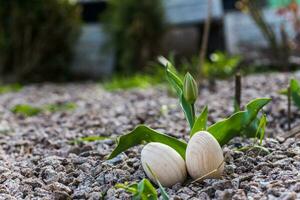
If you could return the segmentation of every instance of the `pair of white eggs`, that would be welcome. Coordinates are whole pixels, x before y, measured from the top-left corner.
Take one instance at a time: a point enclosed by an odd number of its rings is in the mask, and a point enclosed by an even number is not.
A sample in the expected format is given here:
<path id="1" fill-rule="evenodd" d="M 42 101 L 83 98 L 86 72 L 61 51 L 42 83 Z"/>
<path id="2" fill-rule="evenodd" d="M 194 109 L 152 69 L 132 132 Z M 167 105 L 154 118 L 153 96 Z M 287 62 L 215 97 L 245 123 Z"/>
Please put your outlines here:
<path id="1" fill-rule="evenodd" d="M 218 178 L 222 175 L 224 167 L 223 161 L 224 159 L 222 150 L 219 144 L 215 138 L 209 133 L 205 131 L 200 131 L 193 136 L 188 143 L 186 151 L 185 160 L 172 148 L 167 145 L 161 143 L 153 142 L 147 144 L 143 149 L 141 153 L 141 160 L 143 168 L 147 176 L 156 184 L 156 177 L 162 185 L 166 187 L 169 187 L 177 183 L 183 183 L 187 176 L 187 172 L 195 180 L 205 175 L 210 174 L 205 178 Z M 217 170 L 215 172 L 211 173 L 213 170 Z M 152 173 L 156 174 L 154 178 Z M 152 172 L 148 169 L 150 168 Z"/>

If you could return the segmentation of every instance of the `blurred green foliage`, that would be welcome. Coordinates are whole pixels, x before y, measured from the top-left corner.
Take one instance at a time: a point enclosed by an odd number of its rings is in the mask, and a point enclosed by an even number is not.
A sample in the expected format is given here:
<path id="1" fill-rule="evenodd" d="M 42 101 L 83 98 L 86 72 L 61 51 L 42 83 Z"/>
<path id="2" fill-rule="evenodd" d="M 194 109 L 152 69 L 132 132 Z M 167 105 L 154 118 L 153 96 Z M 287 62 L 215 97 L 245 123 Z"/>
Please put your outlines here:
<path id="1" fill-rule="evenodd" d="M 22 89 L 22 85 L 21 85 L 17 83 L 14 84 L 0 85 L 0 94 L 2 94 L 12 92 L 17 92 L 21 90 Z"/>
<path id="2" fill-rule="evenodd" d="M 24 82 L 50 80 L 55 80 L 63 78 L 67 75 L 69 64 L 71 60 L 73 47 L 79 32 L 80 22 L 80 9 L 68 0 L 9 0 L 0 0 L 0 72 L 2 76 L 7 75 L 13 79 Z"/>
<path id="3" fill-rule="evenodd" d="M 66 102 L 68 103 L 64 103 L 48 104 L 44 106 L 44 109 L 50 112 L 54 112 L 65 111 L 74 110 L 78 107 L 77 106 L 75 103 L 71 102 Z"/>
<path id="4" fill-rule="evenodd" d="M 204 66 L 201 67 L 201 75 L 209 79 L 223 79 L 231 77 L 236 71 L 236 70 L 238 66 L 241 61 L 241 57 L 239 56 L 230 56 L 220 51 L 216 51 L 210 55 L 210 59 L 209 60 L 205 62 Z"/>
<path id="5" fill-rule="evenodd" d="M 32 106 L 28 104 L 18 104 L 11 108 L 11 112 L 15 113 L 16 114 L 22 115 L 26 117 L 35 116 L 43 112 L 47 112 L 47 111 L 52 113 L 57 112 L 69 111 L 74 110 L 78 107 L 77 106 L 75 103 L 71 102 L 67 102 L 65 103 L 46 104 L 46 105 L 40 107 Z"/>
<path id="6" fill-rule="evenodd" d="M 160 74 L 149 75 L 143 74 L 135 74 L 131 76 L 126 76 L 118 75 L 114 76 L 111 80 L 104 83 L 103 85 L 106 90 L 110 91 L 130 89 L 136 88 L 140 88 L 144 89 L 152 86 L 155 85 L 162 83 L 163 81 Z"/>
<path id="7" fill-rule="evenodd" d="M 158 52 L 159 48 L 160 40 L 165 30 L 164 11 L 161 0 L 142 0 L 144 1 L 136 0 L 110 0 L 108 3 L 108 7 L 100 20 L 104 24 L 104 28 L 110 37 L 108 45 L 114 47 L 116 51 L 117 60 L 116 67 L 119 72 L 129 74 L 133 72 L 144 70 L 147 62 L 154 59 Z"/>
<path id="8" fill-rule="evenodd" d="M 185 71 L 189 71 L 192 75 L 197 76 L 201 78 L 216 79 L 225 79 L 231 77 L 236 72 L 237 68 L 242 60 L 243 59 L 239 56 L 235 55 L 236 56 L 231 56 L 221 51 L 215 51 L 215 52 L 211 54 L 207 60 L 205 61 L 204 66 L 200 66 L 200 60 L 199 56 L 195 55 L 190 58 L 183 58 L 178 61 L 175 62 L 174 56 L 170 55 L 168 58 L 172 64 L 178 66 L 177 70 L 178 70 L 180 76 L 182 77 L 182 75 Z"/>
<path id="9" fill-rule="evenodd" d="M 42 109 L 38 107 L 30 106 L 32 105 L 23 104 L 19 104 L 15 106 L 10 110 L 13 112 L 13 113 L 22 115 L 28 117 L 37 115 L 42 112 Z"/>

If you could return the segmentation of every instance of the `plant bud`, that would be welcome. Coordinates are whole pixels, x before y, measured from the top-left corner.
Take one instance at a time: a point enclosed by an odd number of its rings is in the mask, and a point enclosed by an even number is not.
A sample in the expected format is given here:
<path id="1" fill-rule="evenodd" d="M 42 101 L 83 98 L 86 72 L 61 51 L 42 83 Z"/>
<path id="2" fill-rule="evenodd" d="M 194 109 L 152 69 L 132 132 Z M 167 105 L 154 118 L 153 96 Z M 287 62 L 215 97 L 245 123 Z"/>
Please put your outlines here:
<path id="1" fill-rule="evenodd" d="M 188 103 L 192 104 L 196 101 L 198 94 L 198 88 L 196 82 L 190 73 L 187 73 L 184 78 L 183 94 L 185 99 Z"/>

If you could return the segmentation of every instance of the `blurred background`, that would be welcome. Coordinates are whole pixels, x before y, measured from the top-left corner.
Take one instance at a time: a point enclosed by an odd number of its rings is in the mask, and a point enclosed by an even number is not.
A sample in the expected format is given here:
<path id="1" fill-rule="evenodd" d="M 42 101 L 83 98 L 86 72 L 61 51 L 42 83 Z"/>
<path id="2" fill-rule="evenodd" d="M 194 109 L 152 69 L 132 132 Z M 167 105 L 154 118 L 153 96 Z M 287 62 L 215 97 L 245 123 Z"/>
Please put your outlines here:
<path id="1" fill-rule="evenodd" d="M 157 56 L 162 55 L 171 60 L 179 71 L 183 73 L 189 71 L 200 79 L 211 80 L 229 78 L 237 72 L 250 73 L 269 71 L 286 71 L 295 70 L 300 63 L 300 28 L 299 1 L 293 0 L 142 0 L 4 0 L 0 0 L 0 77 L 2 83 L 26 83 L 50 81 L 57 82 L 91 80 L 104 82 L 107 88 L 118 88 L 160 83 L 163 79 L 163 68 L 157 64 Z"/>

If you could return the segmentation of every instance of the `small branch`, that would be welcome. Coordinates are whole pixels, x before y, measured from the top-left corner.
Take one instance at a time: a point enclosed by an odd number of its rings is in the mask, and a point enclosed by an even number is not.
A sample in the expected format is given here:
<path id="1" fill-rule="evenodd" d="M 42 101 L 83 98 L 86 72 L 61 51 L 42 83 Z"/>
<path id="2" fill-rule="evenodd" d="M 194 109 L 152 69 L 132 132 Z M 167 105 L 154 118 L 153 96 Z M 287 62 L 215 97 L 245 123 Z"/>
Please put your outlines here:
<path id="1" fill-rule="evenodd" d="M 287 109 L 288 125 L 288 130 L 291 131 L 291 88 L 289 84 L 288 88 L 287 101 L 288 99 L 287 104 Z"/>
<path id="2" fill-rule="evenodd" d="M 237 105 L 239 109 L 241 109 L 241 105 L 240 107 L 241 103 L 241 77 L 240 73 L 237 73 L 235 76 L 235 102 Z"/>
<path id="3" fill-rule="evenodd" d="M 192 104 L 191 105 L 193 117 L 193 125 L 195 123 L 196 117 L 195 108 L 195 104 L 194 103 Z M 191 128 L 192 130 L 192 127 Z"/>

